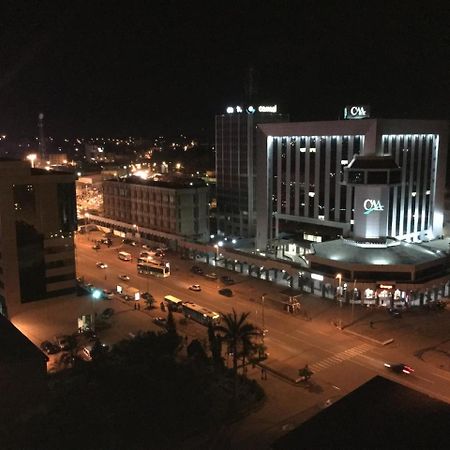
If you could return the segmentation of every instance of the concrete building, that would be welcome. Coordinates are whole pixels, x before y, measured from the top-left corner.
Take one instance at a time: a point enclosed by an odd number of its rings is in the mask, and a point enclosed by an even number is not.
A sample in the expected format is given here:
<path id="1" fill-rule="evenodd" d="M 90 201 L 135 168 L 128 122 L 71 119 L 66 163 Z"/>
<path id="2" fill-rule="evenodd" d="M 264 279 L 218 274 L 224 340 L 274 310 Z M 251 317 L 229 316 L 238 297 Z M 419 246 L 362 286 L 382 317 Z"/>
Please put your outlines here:
<path id="1" fill-rule="evenodd" d="M 258 171 L 260 175 L 257 180 L 257 247 L 263 249 L 282 233 L 290 234 L 298 239 L 319 242 L 340 237 L 375 238 L 388 236 L 407 241 L 431 240 L 443 233 L 443 220 L 448 127 L 446 122 L 428 121 L 368 119 L 319 122 L 264 124 L 259 126 Z"/>
<path id="2" fill-rule="evenodd" d="M 277 113 L 277 105 L 272 106 L 249 106 L 245 108 L 237 106 L 227 108 L 226 114 L 217 115 L 215 121 L 216 176 L 217 180 L 217 228 L 220 235 L 239 237 L 254 237 L 256 229 L 255 202 L 257 172 L 256 167 L 256 124 L 261 123 L 285 122 L 289 120 L 289 115 Z"/>
<path id="3" fill-rule="evenodd" d="M 3 159 L 0 164 L 0 309 L 3 314 L 11 317 L 26 303 L 74 292 L 76 284 L 73 232 L 76 228 L 75 174 L 30 168 L 30 163 Z"/>
<path id="4" fill-rule="evenodd" d="M 448 249 L 436 244 L 436 238 L 443 236 L 445 182 L 448 139 L 448 123 L 440 121 L 395 120 L 368 119 L 322 122 L 263 124 L 258 126 L 258 134 L 257 225 L 256 247 L 259 251 L 273 253 L 284 236 L 291 259 L 303 255 L 309 265 L 299 271 L 299 285 L 305 291 L 332 298 L 337 294 L 346 301 L 399 307 L 427 302 L 449 294 Z"/>
<path id="5" fill-rule="evenodd" d="M 204 181 L 196 179 L 182 179 L 170 181 L 159 181 L 147 180 L 134 176 L 124 178 L 104 181 L 103 186 L 104 217 L 146 228 L 164 232 L 184 237 L 188 239 L 205 242 L 209 240 L 208 187 Z"/>

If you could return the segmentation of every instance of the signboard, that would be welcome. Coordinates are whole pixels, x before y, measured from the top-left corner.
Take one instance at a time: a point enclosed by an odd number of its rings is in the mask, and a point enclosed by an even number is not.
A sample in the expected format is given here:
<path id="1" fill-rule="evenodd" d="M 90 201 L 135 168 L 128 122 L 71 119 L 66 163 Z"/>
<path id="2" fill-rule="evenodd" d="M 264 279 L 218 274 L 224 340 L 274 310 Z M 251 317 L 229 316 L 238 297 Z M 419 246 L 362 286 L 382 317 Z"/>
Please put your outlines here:
<path id="1" fill-rule="evenodd" d="M 351 106 L 346 106 L 344 110 L 344 119 L 348 120 L 363 119 L 370 118 L 370 106 L 366 105 L 349 105 Z"/>
<path id="2" fill-rule="evenodd" d="M 249 106 L 245 108 L 246 113 L 248 114 L 253 114 L 257 111 L 261 113 L 277 113 L 277 105 L 261 105 L 256 108 L 253 106 Z M 241 106 L 229 106 L 225 109 L 228 114 L 237 113 L 241 113 L 245 110 Z"/>
<path id="3" fill-rule="evenodd" d="M 369 199 L 365 199 L 364 202 L 363 206 L 364 210 L 364 215 L 368 215 L 373 212 L 376 211 L 384 211 L 384 207 L 382 204 L 380 200 Z"/>

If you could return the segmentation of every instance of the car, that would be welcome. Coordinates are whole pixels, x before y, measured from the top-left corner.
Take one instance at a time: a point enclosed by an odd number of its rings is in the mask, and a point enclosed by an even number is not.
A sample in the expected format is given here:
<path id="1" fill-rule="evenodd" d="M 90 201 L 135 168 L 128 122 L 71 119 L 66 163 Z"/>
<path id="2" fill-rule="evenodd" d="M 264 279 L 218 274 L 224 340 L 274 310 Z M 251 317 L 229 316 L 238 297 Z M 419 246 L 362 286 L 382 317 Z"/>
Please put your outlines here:
<path id="1" fill-rule="evenodd" d="M 70 337 L 66 335 L 61 335 L 55 337 L 56 342 L 60 349 L 64 351 L 70 350 L 70 349 L 72 346 Z"/>
<path id="2" fill-rule="evenodd" d="M 156 317 L 153 319 L 153 323 L 155 323 L 157 325 L 165 328 L 167 325 L 167 319 L 162 317 Z"/>
<path id="3" fill-rule="evenodd" d="M 403 363 L 385 363 L 384 366 L 393 372 L 401 374 L 401 373 L 408 374 L 408 375 L 414 372 L 413 368 Z"/>
<path id="4" fill-rule="evenodd" d="M 96 244 L 92 246 L 92 249 L 97 250 L 101 249 L 100 248 L 100 246 L 97 242 Z"/>
<path id="5" fill-rule="evenodd" d="M 47 354 L 55 354 L 61 351 L 61 348 L 57 345 L 47 340 L 41 343 L 40 347 L 43 352 Z"/>
<path id="6" fill-rule="evenodd" d="M 189 289 L 193 291 L 197 292 L 201 291 L 201 289 L 200 285 L 196 284 L 189 286 Z"/>
<path id="7" fill-rule="evenodd" d="M 143 244 L 142 247 L 144 250 L 151 250 L 151 247 L 149 245 Z"/>
<path id="8" fill-rule="evenodd" d="M 97 339 L 97 336 L 94 330 L 88 328 L 86 329 L 85 329 L 80 332 L 80 336 L 81 336 L 88 340 L 88 341 L 92 341 Z"/>
<path id="9" fill-rule="evenodd" d="M 123 239 L 122 242 L 124 244 L 133 246 L 137 246 L 137 242 L 133 240 L 129 239 L 125 238 L 127 239 Z"/>
<path id="10" fill-rule="evenodd" d="M 102 243 L 109 246 L 112 245 L 112 240 L 109 238 L 102 238 L 101 240 L 101 244 Z"/>
<path id="11" fill-rule="evenodd" d="M 221 280 L 224 284 L 229 285 L 234 284 L 234 280 L 226 275 L 221 277 Z"/>
<path id="12" fill-rule="evenodd" d="M 85 289 L 86 289 L 91 292 L 95 289 L 94 285 L 92 283 L 88 283 L 84 285 Z"/>
<path id="13" fill-rule="evenodd" d="M 227 288 L 223 288 L 218 291 L 220 295 L 222 295 L 228 297 L 232 297 L 233 295 L 233 294 L 232 290 Z"/>
<path id="14" fill-rule="evenodd" d="M 97 262 L 96 265 L 97 268 L 104 269 L 108 268 L 108 265 L 105 263 L 101 262 Z"/>
<path id="15" fill-rule="evenodd" d="M 114 295 L 113 291 L 107 289 L 103 289 L 103 297 L 108 299 L 112 299 L 114 296 Z"/>
<path id="16" fill-rule="evenodd" d="M 210 273 L 208 273 L 204 276 L 207 278 L 213 280 L 217 280 L 218 277 L 216 273 L 212 272 Z"/>
<path id="17" fill-rule="evenodd" d="M 192 265 L 191 271 L 196 274 L 202 275 L 203 274 L 203 270 L 199 267 L 195 265 L 193 267 Z"/>
<path id="18" fill-rule="evenodd" d="M 402 312 L 397 309 L 393 308 L 389 308 L 388 311 L 388 312 L 392 317 L 397 318 L 401 318 L 402 316 Z"/>
<path id="19" fill-rule="evenodd" d="M 122 274 L 117 277 L 123 281 L 130 281 L 130 277 L 129 276 L 125 274 Z"/>
<path id="20" fill-rule="evenodd" d="M 114 314 L 114 309 L 112 308 L 107 308 L 100 314 L 101 318 L 107 319 L 111 318 Z"/>
<path id="21" fill-rule="evenodd" d="M 147 300 L 154 299 L 153 295 L 151 293 L 147 292 L 142 292 L 144 293 L 140 293 L 142 294 L 140 295 L 142 299 Z"/>

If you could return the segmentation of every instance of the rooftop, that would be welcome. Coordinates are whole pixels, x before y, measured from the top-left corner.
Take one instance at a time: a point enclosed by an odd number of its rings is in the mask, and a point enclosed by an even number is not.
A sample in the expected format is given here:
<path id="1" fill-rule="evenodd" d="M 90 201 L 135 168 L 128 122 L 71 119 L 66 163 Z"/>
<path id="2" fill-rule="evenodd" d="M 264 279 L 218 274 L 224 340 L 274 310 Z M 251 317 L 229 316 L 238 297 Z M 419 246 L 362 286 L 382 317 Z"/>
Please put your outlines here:
<path id="1" fill-rule="evenodd" d="M 37 359 L 47 360 L 47 357 L 23 334 L 5 317 L 0 313 L 0 365 L 4 362 L 16 362 L 31 359 Z"/>
<path id="2" fill-rule="evenodd" d="M 206 186 L 206 182 L 204 180 L 197 178 L 177 178 L 158 180 L 146 179 L 136 176 L 127 176 L 129 177 L 118 178 L 120 179 L 115 178 L 106 180 L 104 181 L 115 182 L 119 182 L 131 184 L 160 187 L 176 189 L 184 189 L 204 187 Z"/>
<path id="3" fill-rule="evenodd" d="M 341 239 L 314 244 L 315 256 L 322 258 L 341 262 L 371 265 L 413 265 L 436 261 L 446 256 L 442 251 L 430 249 L 420 244 L 409 243 L 401 241 L 397 245 L 384 248 L 372 248 L 368 247 L 362 248 L 348 243 Z"/>
<path id="4" fill-rule="evenodd" d="M 448 445 L 447 427 L 450 414 L 450 405 L 380 376 L 376 376 L 340 400 L 328 407 L 294 430 L 273 443 L 271 449 L 284 450 L 304 448 L 325 449 L 350 449 L 354 448 L 375 449 L 386 449 L 415 448 L 419 449 L 444 448 Z"/>

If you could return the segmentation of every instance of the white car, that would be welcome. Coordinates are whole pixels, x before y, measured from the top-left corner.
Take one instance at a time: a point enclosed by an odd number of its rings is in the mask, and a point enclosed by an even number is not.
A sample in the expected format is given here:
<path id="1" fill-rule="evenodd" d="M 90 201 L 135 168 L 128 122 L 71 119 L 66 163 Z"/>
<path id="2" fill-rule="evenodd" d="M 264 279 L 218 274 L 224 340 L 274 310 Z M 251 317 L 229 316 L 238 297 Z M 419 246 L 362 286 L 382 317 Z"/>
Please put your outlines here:
<path id="1" fill-rule="evenodd" d="M 112 299 L 114 297 L 114 293 L 110 290 L 106 289 L 103 289 L 103 293 L 104 297 L 108 299 Z"/>
<path id="2" fill-rule="evenodd" d="M 190 290 L 198 292 L 202 290 L 201 289 L 200 285 L 196 284 L 192 285 L 189 288 Z"/>
<path id="3" fill-rule="evenodd" d="M 105 263 L 101 262 L 97 262 L 96 265 L 97 268 L 104 269 L 108 268 L 108 265 Z"/>
<path id="4" fill-rule="evenodd" d="M 122 274 L 117 277 L 123 281 L 130 281 L 130 277 L 129 276 L 125 274 Z"/>

